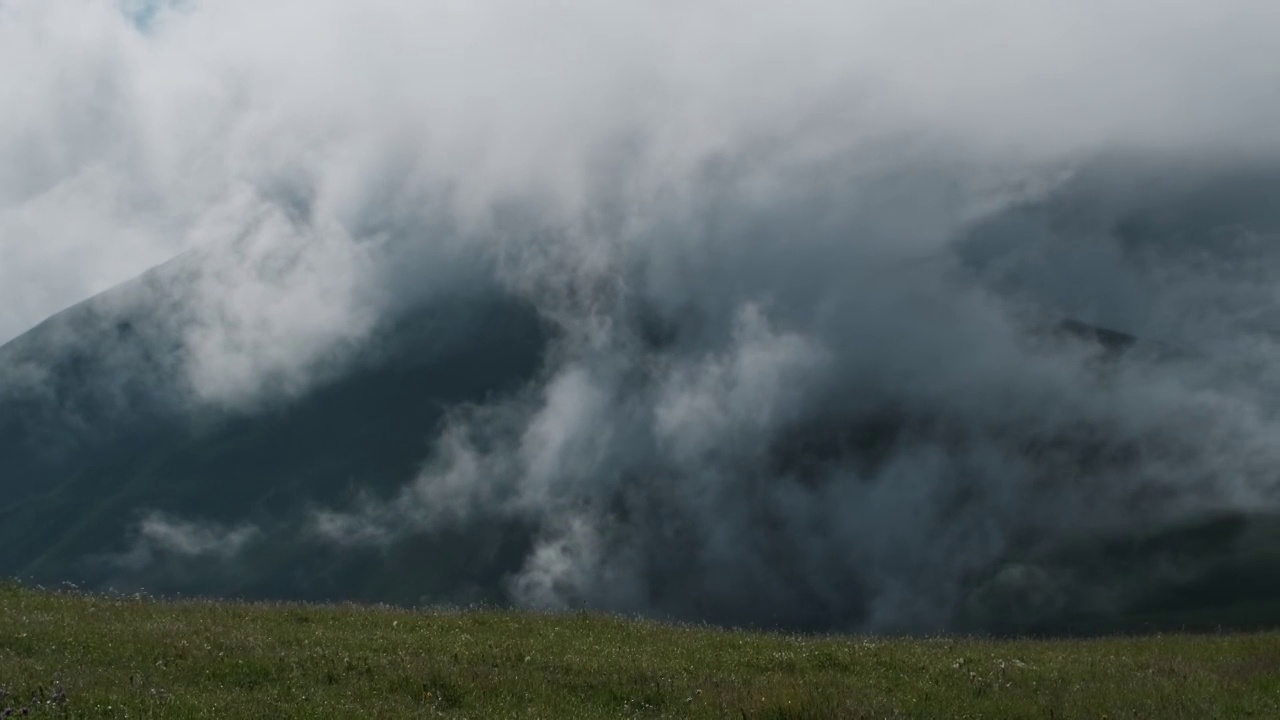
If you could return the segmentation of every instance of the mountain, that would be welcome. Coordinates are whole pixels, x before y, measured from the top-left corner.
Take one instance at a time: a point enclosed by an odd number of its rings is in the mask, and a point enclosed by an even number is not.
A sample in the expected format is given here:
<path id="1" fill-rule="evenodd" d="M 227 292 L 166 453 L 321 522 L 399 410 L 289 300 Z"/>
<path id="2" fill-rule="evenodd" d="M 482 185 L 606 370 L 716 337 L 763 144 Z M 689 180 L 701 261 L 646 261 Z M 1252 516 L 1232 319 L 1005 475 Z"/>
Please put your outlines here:
<path id="1" fill-rule="evenodd" d="M 447 302 L 409 312 L 388 323 L 347 365 L 340 378 L 321 382 L 302 397 L 281 399 L 247 409 L 218 408 L 198 403 L 183 381 L 174 326 L 185 310 L 180 288 L 191 259 L 186 258 L 65 311 L 0 349 L 0 366 L 6 373 L 0 400 L 0 574 L 42 582 L 71 581 L 177 590 L 310 599 L 354 597 L 416 601 L 429 580 L 384 590 L 367 557 L 301 559 L 295 550 L 279 546 L 225 573 L 204 565 L 199 573 L 171 573 L 162 566 L 131 574 L 112 554 L 127 551 L 127 540 L 145 511 L 236 523 L 285 524 L 314 505 L 338 504 L 361 491 L 391 490 L 413 477 L 426 452 L 427 440 L 447 409 L 516 389 L 537 371 L 547 336 L 532 308 L 501 298 Z M 450 583 L 465 577 L 475 563 L 462 552 L 475 544 L 450 543 Z"/>
<path id="2" fill-rule="evenodd" d="M 317 542 L 309 521 L 317 510 L 358 506 L 365 497 L 391 497 L 419 472 L 449 412 L 517 395 L 540 383 L 560 330 L 525 299 L 489 288 L 461 291 L 385 315 L 371 334 L 303 389 L 243 406 L 208 403 L 192 388 L 183 368 L 184 336 L 196 311 L 187 292 L 202 257 L 190 254 L 60 314 L 0 348 L 0 574 L 43 583 L 70 581 L 94 587 L 305 600 L 353 599 L 400 603 L 510 602 L 507 581 L 533 553 L 540 528 L 518 516 L 481 518 L 446 529 L 416 532 L 391 544 L 347 547 Z M 1181 298 L 1141 267 L 1188 255 L 1226 224 L 1243 221 L 1263 233 L 1280 230 L 1280 217 L 1264 199 L 1280 187 L 1280 173 L 1249 170 L 1185 187 L 1165 172 L 1101 167 L 1045 199 L 1023 204 L 976 223 L 953 247 L 967 273 L 1005 297 L 1029 299 L 1044 335 L 1073 348 L 1094 348 L 1105 362 L 1153 350 L 1152 357 L 1194 358 L 1206 348 L 1160 311 Z M 951 629 L 1005 632 L 1061 632 L 1280 624 L 1280 521 L 1270 512 L 1203 507 L 1161 525 L 1029 537 L 996 560 L 971 569 Z M 929 406 L 881 405 L 853 410 L 835 403 L 788 426 L 765 450 L 764 474 L 812 489 L 832 481 L 833 468 L 853 468 L 873 477 L 894 451 L 923 436 L 939 446 L 974 443 L 973 431 Z M 1021 454 L 1035 471 L 1027 482 L 1068 482 L 1039 475 L 1111 463 L 1120 470 L 1144 451 L 1088 428 L 1041 439 L 1011 425 L 994 441 Z M 860 618 L 857 603 L 825 599 L 817 588 L 801 588 L 795 607 L 734 615 L 735 600 L 721 598 L 675 606 L 705 609 L 701 619 L 823 630 Z M 1068 276 L 1086 270 L 1101 237 L 1131 265 L 1091 286 L 1094 294 L 1140 293 L 1138 303 L 1095 304 Z M 144 528 L 178 546 L 174 553 L 147 544 Z M 671 340 L 656 330 L 636 341 L 659 349 Z M 765 523 L 758 535 L 766 545 L 774 530 Z"/>

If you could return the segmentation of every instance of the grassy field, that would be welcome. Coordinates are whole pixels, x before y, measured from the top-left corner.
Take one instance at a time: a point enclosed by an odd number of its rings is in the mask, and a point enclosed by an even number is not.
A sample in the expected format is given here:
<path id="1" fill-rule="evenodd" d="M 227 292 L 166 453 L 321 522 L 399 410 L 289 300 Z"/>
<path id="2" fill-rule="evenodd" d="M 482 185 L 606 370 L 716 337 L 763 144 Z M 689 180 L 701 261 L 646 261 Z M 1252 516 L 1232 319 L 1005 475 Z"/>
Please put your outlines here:
<path id="1" fill-rule="evenodd" d="M 351 717 L 584 718 L 605 717 L 808 718 L 1280 718 L 1280 634 L 1266 634 L 1057 641 L 899 640 L 855 638 L 801 638 L 662 625 L 586 614 L 557 616 L 490 611 L 421 613 L 387 608 L 178 602 L 47 593 L 0 584 L 0 710 L 37 717 Z"/>

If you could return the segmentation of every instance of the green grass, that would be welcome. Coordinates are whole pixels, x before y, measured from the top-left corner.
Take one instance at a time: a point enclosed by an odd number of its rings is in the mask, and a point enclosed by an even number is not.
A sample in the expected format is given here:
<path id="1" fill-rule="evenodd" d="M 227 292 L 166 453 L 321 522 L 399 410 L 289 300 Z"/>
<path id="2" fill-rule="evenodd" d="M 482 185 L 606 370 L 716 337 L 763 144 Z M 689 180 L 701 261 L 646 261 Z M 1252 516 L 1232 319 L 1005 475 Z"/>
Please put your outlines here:
<path id="1" fill-rule="evenodd" d="M 1205 718 L 1280 717 L 1280 634 L 1157 637 L 1059 641 L 998 641 L 943 639 L 804 638 L 663 625 L 588 614 L 548 615 L 492 611 L 422 612 L 370 607 L 177 602 L 46 593 L 0 585 L 0 687 L 8 694 L 0 704 L 39 717 L 442 717 L 491 718 L 694 717 L 717 718 Z"/>

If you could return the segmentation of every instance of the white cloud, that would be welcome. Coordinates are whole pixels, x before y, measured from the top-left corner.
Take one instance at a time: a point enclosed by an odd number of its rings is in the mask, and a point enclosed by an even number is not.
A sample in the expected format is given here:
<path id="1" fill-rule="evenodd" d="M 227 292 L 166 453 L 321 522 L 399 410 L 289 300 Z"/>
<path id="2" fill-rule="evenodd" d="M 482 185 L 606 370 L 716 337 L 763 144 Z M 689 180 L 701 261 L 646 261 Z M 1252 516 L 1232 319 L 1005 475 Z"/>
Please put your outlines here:
<path id="1" fill-rule="evenodd" d="M 114 558 L 114 562 L 128 569 L 141 569 L 161 559 L 200 560 L 220 559 L 232 560 L 263 534 L 258 528 L 248 525 L 228 527 L 212 523 L 185 521 L 161 513 L 151 512 L 136 525 L 136 536 L 130 550 Z"/>
<path id="2" fill-rule="evenodd" d="M 646 148 L 628 171 L 635 192 L 688 183 L 690 171 L 715 152 L 736 152 L 775 137 L 825 153 L 888 132 L 927 132 L 965 144 L 1039 155 L 1079 151 L 1112 141 L 1174 147 L 1228 144 L 1243 152 L 1276 151 L 1272 129 L 1280 112 L 1273 32 L 1280 22 L 1275 3 L 1247 0 L 1213 3 L 985 2 L 945 5 L 921 2 L 677 3 L 529 3 L 492 0 L 468 4 L 382 0 L 359 4 L 290 0 L 184 3 L 156 14 L 145 33 L 127 19 L 141 8 L 82 0 L 9 0 L 0 11 L 0 65 L 0 106 L 0 337 L 10 337 L 47 315 L 203 241 L 196 229 L 207 208 L 245 184 L 260 189 L 286 179 L 315 194 L 322 216 L 346 224 L 383 200 L 368 194 L 398 161 L 408 167 L 397 188 L 422 199 L 448 186 L 453 210 L 482 219 L 497 198 L 539 198 L 573 218 L 588 206 L 599 166 L 618 143 L 631 138 Z"/>

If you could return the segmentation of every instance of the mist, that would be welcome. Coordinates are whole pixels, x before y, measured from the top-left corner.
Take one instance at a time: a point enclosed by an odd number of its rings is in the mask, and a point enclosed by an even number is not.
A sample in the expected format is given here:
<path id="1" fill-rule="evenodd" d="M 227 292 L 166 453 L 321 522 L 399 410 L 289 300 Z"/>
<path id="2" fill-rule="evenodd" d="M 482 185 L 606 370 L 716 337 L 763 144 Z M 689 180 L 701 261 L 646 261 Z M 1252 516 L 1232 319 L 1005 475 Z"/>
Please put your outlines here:
<path id="1" fill-rule="evenodd" d="M 121 566 L 214 556 L 222 563 L 286 536 L 342 553 L 389 547 L 427 534 L 519 526 L 528 548 L 497 583 L 511 605 L 555 609 L 583 607 L 722 623 L 883 632 L 925 632 L 969 627 L 975 583 L 1003 563 L 1088 537 L 1152 532 L 1219 512 L 1277 509 L 1276 305 L 1280 102 L 1280 8 L 1272 2 L 976 2 L 586 3 L 239 0 L 161 3 L 0 0 L 0 65 L 24 70 L 0 78 L 0 341 L 15 337 L 60 310 L 169 262 L 148 287 L 172 400 L 190 412 L 257 412 L 338 378 L 415 308 L 501 298 L 530 307 L 549 330 L 537 370 L 515 390 L 455 407 L 422 441 L 421 470 L 347 505 L 308 509 L 306 522 L 278 528 L 146 514 Z M 1166 575 L 1204 572 L 1195 564 L 1100 580 L 1038 576 L 1032 612 L 1120 605 Z M 1097 347 L 1047 330 L 1064 317 L 1131 334 L 1160 349 L 1102 361 Z M 5 383 L 40 383 L 27 365 L 0 373 Z M 466 335 L 479 315 L 457 312 L 450 333 Z"/>

